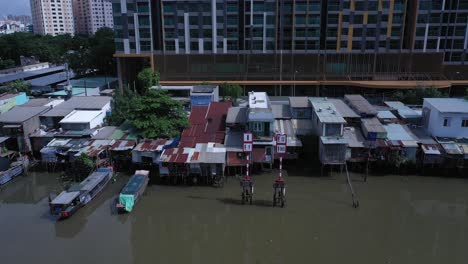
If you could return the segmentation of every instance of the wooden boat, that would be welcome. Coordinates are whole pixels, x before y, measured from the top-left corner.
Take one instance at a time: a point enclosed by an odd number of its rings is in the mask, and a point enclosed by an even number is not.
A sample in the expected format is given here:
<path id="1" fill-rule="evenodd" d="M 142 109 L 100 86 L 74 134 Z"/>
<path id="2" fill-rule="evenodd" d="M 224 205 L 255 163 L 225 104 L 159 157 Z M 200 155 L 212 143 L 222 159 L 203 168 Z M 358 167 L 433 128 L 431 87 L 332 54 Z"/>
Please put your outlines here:
<path id="1" fill-rule="evenodd" d="M 68 218 L 76 212 L 80 208 L 88 203 L 93 199 L 101 192 L 111 179 L 113 175 L 113 171 L 112 168 L 101 168 L 91 174 L 83 181 L 80 184 L 73 186 L 67 190 L 62 192 L 49 203 L 51 215 L 57 216 L 59 220 Z"/>
<path id="2" fill-rule="evenodd" d="M 145 170 L 137 170 L 133 176 L 129 180 L 122 190 L 119 195 L 118 202 L 116 206 L 119 213 L 131 212 L 134 206 L 143 194 L 148 184 L 149 180 L 149 171 Z"/>
<path id="3" fill-rule="evenodd" d="M 16 163 L 12 163 L 11 167 L 8 170 L 0 172 L 0 185 L 6 184 L 14 178 L 22 174 L 24 170 L 23 164 L 14 162 Z"/>

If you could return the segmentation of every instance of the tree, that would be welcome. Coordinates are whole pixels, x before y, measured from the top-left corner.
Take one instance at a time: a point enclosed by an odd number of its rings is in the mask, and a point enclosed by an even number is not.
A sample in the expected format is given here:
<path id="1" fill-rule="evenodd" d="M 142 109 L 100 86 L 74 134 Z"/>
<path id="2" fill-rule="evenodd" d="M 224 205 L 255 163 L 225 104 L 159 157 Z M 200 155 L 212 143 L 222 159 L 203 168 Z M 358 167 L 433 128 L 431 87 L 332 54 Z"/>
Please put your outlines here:
<path id="1" fill-rule="evenodd" d="M 243 90 L 241 86 L 237 84 L 231 83 L 225 83 L 220 86 L 221 92 L 222 97 L 223 95 L 223 99 L 227 99 L 225 98 L 228 97 L 232 100 L 234 105 L 236 105 L 237 100 L 242 94 Z"/>
<path id="2" fill-rule="evenodd" d="M 69 175 L 73 177 L 74 181 L 81 181 L 85 178 L 93 171 L 95 166 L 94 162 L 86 153 L 82 153 L 79 157 L 74 160 L 69 169 Z"/>
<path id="3" fill-rule="evenodd" d="M 24 92 L 28 94 L 30 94 L 31 85 L 29 82 L 25 82 L 25 81 L 21 79 L 22 80 L 17 80 L 10 83 L 8 85 L 10 92 Z"/>
<path id="4" fill-rule="evenodd" d="M 128 119 L 132 108 L 133 108 L 133 101 L 137 95 L 130 89 L 125 89 L 121 92 L 118 88 L 112 100 L 112 112 L 108 120 L 110 125 L 119 126 Z"/>
<path id="5" fill-rule="evenodd" d="M 431 88 L 412 89 L 395 92 L 392 96 L 393 100 L 400 101 L 404 103 L 409 104 L 421 105 L 423 102 L 423 98 L 434 98 L 447 97 L 448 95 L 440 90 L 436 88 L 430 87 Z"/>
<path id="6" fill-rule="evenodd" d="M 172 99 L 165 91 L 152 89 L 154 90 L 149 90 L 147 94 L 143 96 L 135 97 L 131 104 L 133 104 L 129 113 L 129 119 L 139 134 L 141 136 L 145 138 L 156 138 L 160 137 L 165 138 L 171 138 L 177 136 L 184 127 L 188 125 L 186 114 L 181 103 Z"/>
<path id="7" fill-rule="evenodd" d="M 6 59 L 4 60 L 0 58 L 0 70 L 1 70 L 13 67 L 15 66 L 15 61 L 10 59 Z"/>
<path id="8" fill-rule="evenodd" d="M 138 91 L 140 95 L 144 95 L 147 94 L 148 90 L 153 86 L 159 85 L 159 84 L 160 79 L 158 71 L 154 71 L 150 68 L 146 68 L 139 72 L 139 73 L 137 77 L 140 83 L 140 87 Z"/>
<path id="9" fill-rule="evenodd" d="M 95 69 L 106 74 L 115 74 L 116 67 L 115 60 L 113 56 L 115 52 L 114 35 L 114 31 L 110 28 L 105 27 L 99 29 L 92 38 L 89 39 L 90 43 L 90 47 L 89 51 L 90 55 L 90 68 Z"/>

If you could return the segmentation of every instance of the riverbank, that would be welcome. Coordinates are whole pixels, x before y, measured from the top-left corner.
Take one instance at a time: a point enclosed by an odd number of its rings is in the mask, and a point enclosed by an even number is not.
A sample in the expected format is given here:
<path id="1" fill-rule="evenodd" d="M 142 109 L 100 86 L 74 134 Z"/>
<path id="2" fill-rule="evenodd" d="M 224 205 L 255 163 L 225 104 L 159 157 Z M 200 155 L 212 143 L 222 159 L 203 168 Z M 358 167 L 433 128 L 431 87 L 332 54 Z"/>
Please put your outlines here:
<path id="1" fill-rule="evenodd" d="M 33 173 L 29 176 L 21 177 L 0 188 L 0 224 L 3 234 L 0 238 L 2 263 L 149 263 L 219 263 L 221 259 L 226 263 L 455 263 L 465 263 L 468 253 L 464 248 L 468 241 L 468 199 L 466 195 L 468 181 L 463 179 L 435 177 L 403 176 L 369 177 L 365 184 L 361 175 L 352 174 L 353 184 L 359 197 L 360 207 L 355 210 L 351 205 L 351 197 L 344 177 L 335 172 L 329 177 L 287 175 L 287 208 L 271 208 L 273 174 L 253 175 L 256 185 L 253 205 L 240 205 L 240 188 L 237 181 L 230 177 L 224 188 L 151 185 L 132 213 L 125 215 L 113 215 L 111 209 L 115 197 L 126 181 L 127 176 L 119 175 L 116 182 L 112 183 L 93 201 L 70 219 L 60 222 L 53 222 L 48 214 L 47 194 L 59 187 L 56 174 Z"/>

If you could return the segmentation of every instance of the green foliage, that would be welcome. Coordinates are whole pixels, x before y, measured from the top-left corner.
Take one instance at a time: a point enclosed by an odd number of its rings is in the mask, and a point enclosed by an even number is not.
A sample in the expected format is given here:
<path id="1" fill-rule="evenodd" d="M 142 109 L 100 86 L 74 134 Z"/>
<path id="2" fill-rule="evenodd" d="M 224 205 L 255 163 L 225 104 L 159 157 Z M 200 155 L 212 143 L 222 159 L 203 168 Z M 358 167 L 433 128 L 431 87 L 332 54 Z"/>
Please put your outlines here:
<path id="1" fill-rule="evenodd" d="M 34 35 L 30 33 L 22 32 L 0 36 L 0 57 L 4 60 L 13 60 L 17 66 L 20 62 L 20 56 L 33 56 L 43 62 L 50 62 L 56 64 L 63 63 L 68 61 L 70 64 L 70 68 L 78 73 L 82 73 L 88 70 L 97 70 L 109 74 L 115 73 L 115 64 L 113 56 L 115 50 L 112 30 L 108 28 L 102 28 L 96 32 L 95 36 L 82 36 L 78 35 L 74 36 L 67 34 L 55 36 L 45 35 L 47 36 Z"/>
<path id="2" fill-rule="evenodd" d="M 220 92 L 223 97 L 223 98 L 225 101 L 227 97 L 228 98 L 233 101 L 234 106 L 235 105 L 237 101 L 237 100 L 242 94 L 243 90 L 241 86 L 237 84 L 231 83 L 225 83 L 220 86 Z"/>
<path id="3" fill-rule="evenodd" d="M 68 173 L 73 177 L 74 181 L 81 181 L 89 175 L 94 169 L 95 165 L 93 161 L 87 154 L 83 153 L 78 157 L 78 158 L 74 160 L 69 169 Z"/>
<path id="4" fill-rule="evenodd" d="M 14 67 L 15 65 L 15 61 L 10 59 L 6 59 L 4 60 L 0 58 L 0 70 L 1 70 Z"/>
<path id="5" fill-rule="evenodd" d="M 9 92 L 24 92 L 28 94 L 30 94 L 31 84 L 22 80 L 17 80 L 8 84 Z"/>
<path id="6" fill-rule="evenodd" d="M 158 72 L 153 72 L 151 68 L 146 68 L 139 72 L 139 73 L 137 77 L 140 83 L 140 87 L 138 91 L 140 95 L 144 95 L 147 94 L 149 89 L 153 86 L 159 85 L 160 78 Z"/>
<path id="7" fill-rule="evenodd" d="M 442 92 L 442 90 L 434 88 L 430 87 L 432 88 L 415 89 L 405 90 L 396 92 L 392 95 L 393 100 L 400 101 L 406 104 L 408 104 L 421 105 L 423 102 L 423 98 L 429 98 L 448 97 L 447 93 Z"/>
<path id="8" fill-rule="evenodd" d="M 112 100 L 112 111 L 111 115 L 108 119 L 109 125 L 119 126 L 129 118 L 130 113 L 133 106 L 133 101 L 137 95 L 130 89 L 125 89 L 122 93 L 118 88 Z"/>
<path id="9" fill-rule="evenodd" d="M 147 95 L 136 97 L 132 100 L 132 106 L 128 118 L 136 129 L 139 135 L 145 138 L 156 138 L 160 137 L 165 138 L 171 138 L 177 136 L 184 127 L 188 125 L 186 114 L 181 103 L 172 99 L 165 91 L 157 90 L 149 90 Z"/>

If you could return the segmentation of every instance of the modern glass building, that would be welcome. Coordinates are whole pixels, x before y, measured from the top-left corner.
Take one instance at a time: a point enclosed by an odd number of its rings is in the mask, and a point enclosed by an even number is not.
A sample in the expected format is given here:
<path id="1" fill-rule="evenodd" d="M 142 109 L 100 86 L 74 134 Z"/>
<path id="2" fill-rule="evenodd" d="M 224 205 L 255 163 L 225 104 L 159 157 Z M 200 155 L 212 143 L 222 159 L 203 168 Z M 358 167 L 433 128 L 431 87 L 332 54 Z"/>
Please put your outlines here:
<path id="1" fill-rule="evenodd" d="M 330 84 L 334 81 L 360 82 L 387 81 L 405 81 L 407 86 L 413 86 L 410 82 L 427 81 L 430 86 L 449 86 L 447 79 L 463 77 L 459 74 L 468 60 L 466 53 L 468 34 L 468 0 L 261 0 L 113 0 L 115 38 L 121 85 L 131 84 L 139 70 L 147 64 L 160 72 L 162 80 L 168 83 L 182 83 L 198 81 L 222 82 L 235 81 L 247 85 L 297 84 L 302 85 Z M 447 77 L 447 73 L 459 72 L 457 76 Z"/>

